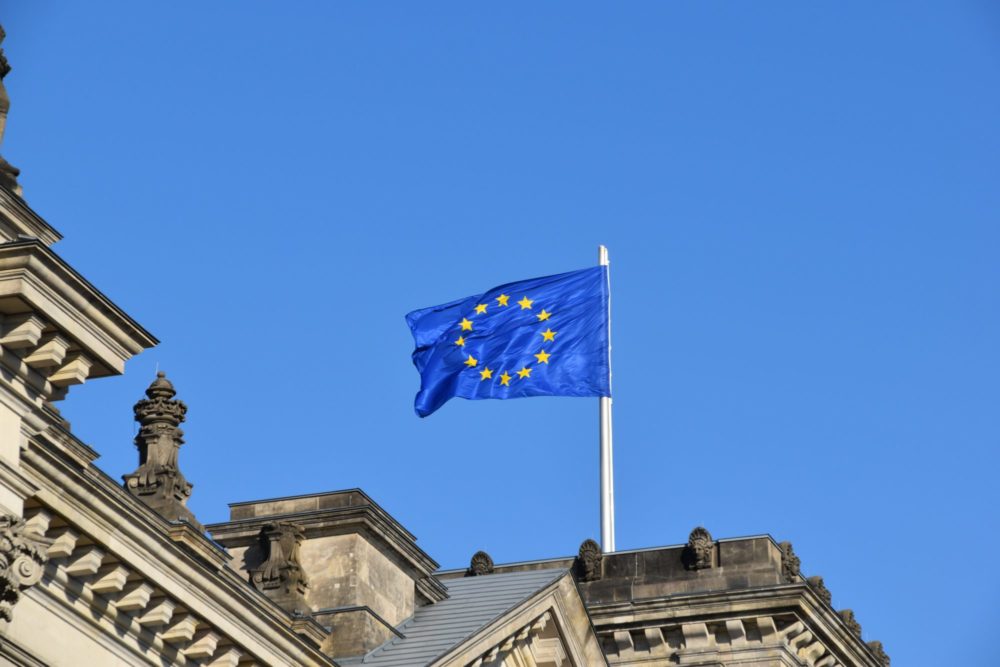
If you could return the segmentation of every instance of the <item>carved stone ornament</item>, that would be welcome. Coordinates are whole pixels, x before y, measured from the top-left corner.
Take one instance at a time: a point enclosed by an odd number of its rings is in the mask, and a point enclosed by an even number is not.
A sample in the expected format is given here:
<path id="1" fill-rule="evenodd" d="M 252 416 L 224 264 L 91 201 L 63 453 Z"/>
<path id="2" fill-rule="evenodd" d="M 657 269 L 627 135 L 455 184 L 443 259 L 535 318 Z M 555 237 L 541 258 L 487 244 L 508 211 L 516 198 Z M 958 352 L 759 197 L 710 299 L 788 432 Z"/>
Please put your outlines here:
<path id="1" fill-rule="evenodd" d="M 123 477 L 127 490 L 170 521 L 185 520 L 200 529 L 200 525 L 186 506 L 192 487 L 180 471 L 178 465 L 178 451 L 183 442 L 183 431 L 178 427 L 185 419 L 187 407 L 182 401 L 174 399 L 175 389 L 163 372 L 158 372 L 157 377 L 146 390 L 147 399 L 141 400 L 134 405 L 135 420 L 140 423 L 140 430 L 134 441 L 139 451 L 139 466 L 136 471 Z"/>
<path id="2" fill-rule="evenodd" d="M 832 595 L 825 585 L 822 576 L 812 576 L 807 579 L 808 584 L 820 599 L 824 601 L 828 605 L 832 605 Z"/>
<path id="3" fill-rule="evenodd" d="M 465 576 L 480 576 L 494 573 L 494 564 L 492 558 L 484 551 L 478 551 L 471 557 L 470 566 Z"/>
<path id="4" fill-rule="evenodd" d="M 46 553 L 49 543 L 43 536 L 25 532 L 25 520 L 11 515 L 0 516 L 0 618 L 9 622 L 12 618 L 13 608 L 20 598 L 22 590 L 35 584 L 41 579 L 47 559 Z"/>
<path id="5" fill-rule="evenodd" d="M 304 536 L 302 529 L 296 524 L 288 522 L 276 522 L 263 525 L 259 535 L 262 550 L 267 556 L 266 560 L 250 574 L 251 583 L 260 591 L 288 611 L 309 611 L 305 598 L 308 581 L 299 560 L 299 549 Z"/>
<path id="6" fill-rule="evenodd" d="M 871 641 L 866 644 L 883 667 L 890 667 L 890 658 L 886 653 L 882 644 L 880 641 Z"/>
<path id="7" fill-rule="evenodd" d="M 843 622 L 850 632 L 859 638 L 862 636 L 862 628 L 860 624 L 856 619 L 853 610 L 849 609 L 844 609 L 837 612 Z"/>
<path id="8" fill-rule="evenodd" d="M 579 579 L 586 582 L 593 581 L 600 579 L 602 574 L 603 553 L 600 546 L 593 539 L 587 539 L 581 544 L 576 561 Z"/>
<path id="9" fill-rule="evenodd" d="M 4 77 L 8 74 L 11 68 L 2 49 L 0 49 L 0 143 L 2 143 L 10 102 L 3 81 Z M 19 195 L 21 194 L 21 189 L 17 182 L 19 171 L 0 156 L 0 185 Z M 5 33 L 0 25 L 0 44 L 5 39 Z"/>
<path id="10" fill-rule="evenodd" d="M 713 567 L 715 544 L 711 535 L 704 527 L 698 526 L 691 532 L 686 546 L 682 555 L 682 559 L 686 568 L 690 570 L 704 569 Z"/>
<path id="11" fill-rule="evenodd" d="M 781 561 L 782 572 L 783 578 L 786 583 L 792 583 L 798 580 L 801 576 L 800 566 L 801 566 L 800 560 L 794 552 L 791 542 L 785 541 L 778 544 L 782 554 Z"/>

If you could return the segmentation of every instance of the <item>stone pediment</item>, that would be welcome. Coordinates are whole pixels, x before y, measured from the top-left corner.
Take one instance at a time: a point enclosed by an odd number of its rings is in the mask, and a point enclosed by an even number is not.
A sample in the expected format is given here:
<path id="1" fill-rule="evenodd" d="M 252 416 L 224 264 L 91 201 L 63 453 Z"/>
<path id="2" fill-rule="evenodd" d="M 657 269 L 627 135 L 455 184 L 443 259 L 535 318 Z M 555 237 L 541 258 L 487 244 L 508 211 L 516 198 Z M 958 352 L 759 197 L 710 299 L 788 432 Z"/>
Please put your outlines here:
<path id="1" fill-rule="evenodd" d="M 541 667 L 568 667 L 572 665 L 603 665 L 605 661 L 582 600 L 569 570 L 541 570 L 536 571 L 446 579 L 450 597 L 446 600 L 420 610 L 406 623 L 399 627 L 401 635 L 365 657 L 362 664 L 378 667 L 426 665 L 436 667 L 518 667 L 524 665 L 537 665 Z M 461 636 L 458 641 L 447 638 Z"/>

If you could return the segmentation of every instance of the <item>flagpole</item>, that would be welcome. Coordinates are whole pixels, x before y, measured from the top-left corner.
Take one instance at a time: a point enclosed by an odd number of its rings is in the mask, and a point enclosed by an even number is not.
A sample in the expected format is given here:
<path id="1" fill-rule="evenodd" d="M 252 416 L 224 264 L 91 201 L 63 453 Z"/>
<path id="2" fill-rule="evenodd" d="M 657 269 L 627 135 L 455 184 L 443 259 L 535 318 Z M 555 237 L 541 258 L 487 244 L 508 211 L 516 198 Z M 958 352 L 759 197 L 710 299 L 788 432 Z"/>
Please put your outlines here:
<path id="1" fill-rule="evenodd" d="M 600 490 L 601 522 L 601 544 L 603 553 L 615 552 L 613 461 L 612 430 L 612 397 L 600 397 Z M 610 278 L 608 278 L 608 356 L 609 390 L 611 381 L 610 355 L 611 351 L 610 328 Z M 599 265 L 609 267 L 609 259 L 607 247 L 599 245 Z"/>

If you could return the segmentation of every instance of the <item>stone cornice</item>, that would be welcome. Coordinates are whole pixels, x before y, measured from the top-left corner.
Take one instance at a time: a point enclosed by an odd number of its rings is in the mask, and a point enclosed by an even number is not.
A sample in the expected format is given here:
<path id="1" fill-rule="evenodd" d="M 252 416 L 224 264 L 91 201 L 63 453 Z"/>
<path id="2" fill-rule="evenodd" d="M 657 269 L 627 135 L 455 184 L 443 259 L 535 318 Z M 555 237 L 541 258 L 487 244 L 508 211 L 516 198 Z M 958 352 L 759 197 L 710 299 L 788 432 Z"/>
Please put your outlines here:
<path id="1" fill-rule="evenodd" d="M 695 622 L 793 614 L 831 651 L 853 664 L 882 667 L 866 644 L 850 631 L 838 614 L 820 599 L 806 582 L 798 582 L 776 586 L 714 592 L 670 595 L 657 598 L 639 599 L 607 603 L 590 603 L 587 608 L 600 632 L 617 629 L 629 629 Z"/>
<path id="2" fill-rule="evenodd" d="M 262 658 L 281 656 L 288 664 L 327 665 L 334 664 L 313 645 L 317 628 L 306 629 L 311 641 L 304 641 L 296 632 L 295 619 L 255 591 L 236 573 L 223 565 L 221 558 L 208 555 L 217 548 L 204 536 L 186 538 L 205 541 L 205 549 L 193 549 L 170 538 L 171 525 L 127 494 L 119 485 L 92 466 L 80 467 L 79 462 L 64 456 L 59 448 L 39 438 L 23 453 L 22 464 L 38 488 L 37 501 L 50 512 L 70 523 L 74 531 L 137 575 L 185 609 L 212 624 L 218 633 Z M 102 542 L 102 535 L 115 536 L 109 543 Z"/>
<path id="3" fill-rule="evenodd" d="M 254 544 L 264 525 L 278 521 L 291 521 L 302 528 L 307 539 L 318 537 L 362 532 L 384 545 L 409 569 L 421 594 L 433 601 L 447 597 L 446 590 L 432 576 L 438 565 L 434 560 L 414 543 L 414 537 L 384 510 L 359 490 L 339 492 L 345 494 L 357 494 L 358 503 L 326 508 L 254 516 L 206 526 L 213 538 L 229 547 L 242 547 Z M 254 504 L 264 505 L 290 499 L 272 499 L 255 503 L 237 503 L 229 507 L 248 506 Z M 298 496 L 291 499 L 307 499 L 311 496 Z"/>
<path id="4" fill-rule="evenodd" d="M 4 187 L 0 187 L 0 228 L 9 227 L 8 233 L 11 240 L 16 239 L 18 235 L 28 236 L 37 238 L 46 245 L 51 245 L 62 239 L 62 235 L 35 212 L 27 204 L 22 198 L 12 193 Z"/>
<path id="5" fill-rule="evenodd" d="M 431 663 L 431 667 L 462 667 L 469 665 L 499 664 L 504 651 L 514 647 L 518 641 L 524 641 L 540 619 L 545 623 L 553 623 L 558 630 L 555 637 L 572 667 L 595 667 L 607 663 L 588 617 L 587 610 L 576 588 L 571 574 L 567 572 L 531 597 L 490 622 L 473 635 L 461 641 Z"/>
<path id="6" fill-rule="evenodd" d="M 27 305 L 27 311 L 41 317 L 93 356 L 95 364 L 90 376 L 123 373 L 125 360 L 158 342 L 154 337 L 114 304 L 39 240 L 24 240 L 0 244 L 0 299 L 15 299 Z"/>

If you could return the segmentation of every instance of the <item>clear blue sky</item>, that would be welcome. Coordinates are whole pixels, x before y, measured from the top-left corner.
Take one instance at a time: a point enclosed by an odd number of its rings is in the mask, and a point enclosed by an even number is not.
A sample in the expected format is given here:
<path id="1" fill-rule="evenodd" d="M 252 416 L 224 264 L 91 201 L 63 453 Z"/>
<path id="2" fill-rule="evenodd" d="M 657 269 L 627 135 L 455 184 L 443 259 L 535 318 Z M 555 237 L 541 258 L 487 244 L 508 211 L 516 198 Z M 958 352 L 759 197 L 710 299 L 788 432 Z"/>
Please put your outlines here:
<path id="1" fill-rule="evenodd" d="M 698 523 L 720 538 L 765 533 L 793 542 L 807 574 L 824 576 L 838 608 L 853 607 L 868 639 L 881 639 L 898 666 L 988 665 L 986 637 L 1000 620 L 997 583 L 1000 341 L 1000 10 L 994 2 L 632 2 L 628 6 L 585 3 L 32 3 L 2 0 L 12 105 L 3 155 L 22 169 L 26 200 L 67 237 L 55 250 L 164 342 L 131 362 L 125 376 L 75 387 L 62 406 L 77 434 L 101 453 L 101 467 L 116 478 L 136 467 L 131 407 L 160 366 L 190 406 L 181 466 L 195 486 L 191 506 L 205 523 L 226 519 L 226 502 L 361 486 L 419 537 L 419 544 L 445 567 L 463 566 L 478 548 L 502 562 L 572 554 L 584 538 L 597 536 L 597 400 L 454 401 L 425 421 L 414 416 L 411 402 L 418 385 L 404 313 L 516 280 L 593 265 L 599 242 L 610 246 L 612 259 L 618 547 L 623 549 L 681 543 Z"/>

